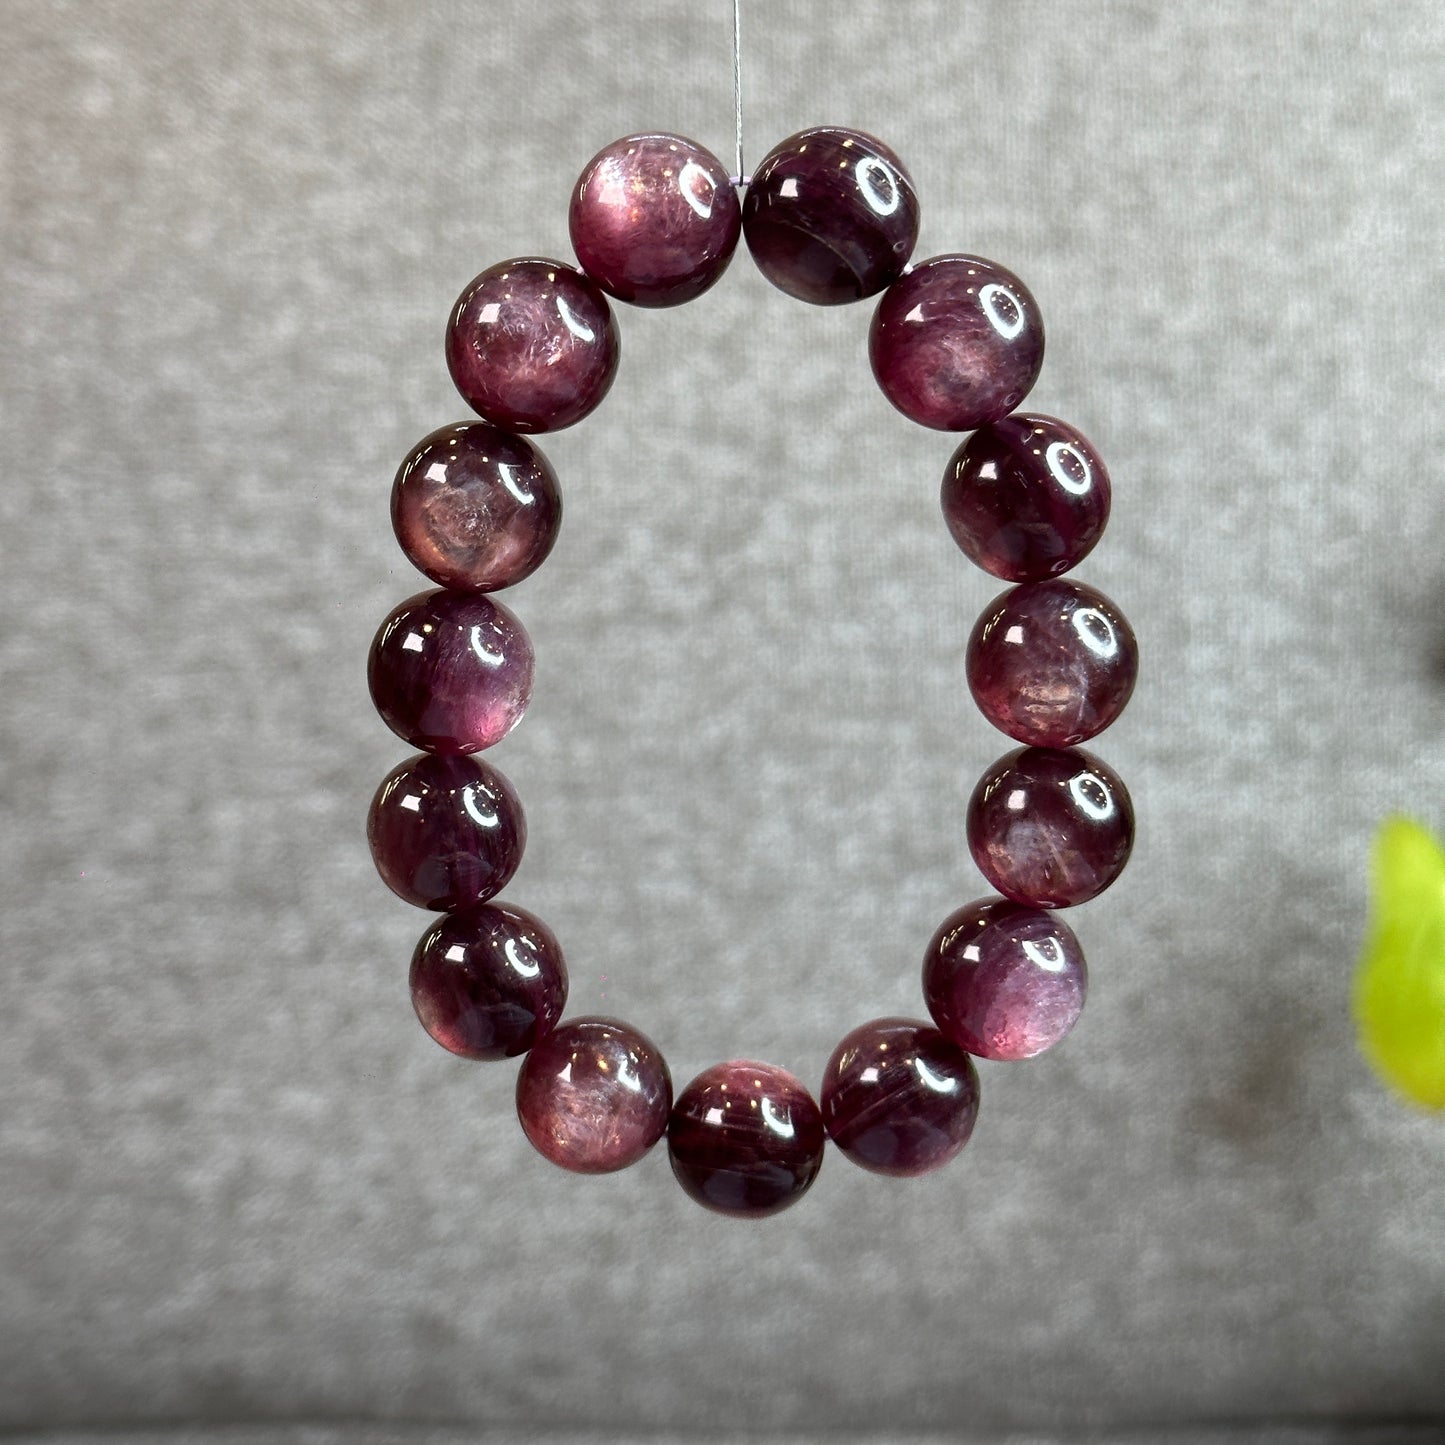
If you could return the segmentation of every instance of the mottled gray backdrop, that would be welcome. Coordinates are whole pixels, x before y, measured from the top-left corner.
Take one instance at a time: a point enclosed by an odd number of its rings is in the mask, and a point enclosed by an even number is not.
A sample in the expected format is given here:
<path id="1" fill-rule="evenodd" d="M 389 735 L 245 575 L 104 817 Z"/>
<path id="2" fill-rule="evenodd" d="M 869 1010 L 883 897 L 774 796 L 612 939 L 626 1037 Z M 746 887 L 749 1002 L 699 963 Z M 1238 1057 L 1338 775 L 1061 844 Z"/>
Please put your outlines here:
<path id="1" fill-rule="evenodd" d="M 474 271 L 515 254 L 567 255 L 568 188 L 595 149 L 628 130 L 673 128 L 731 157 L 730 11 L 726 3 L 4 1 L 0 6 L 0 596 L 0 968 L 0 1431 L 196 1436 L 227 1421 L 251 1428 L 230 1441 L 751 1436 L 882 1439 L 1254 1438 L 1442 1439 L 1445 1410 L 1445 1126 L 1391 1100 L 1355 1055 L 1347 1005 L 1373 825 L 1390 809 L 1445 826 L 1445 600 L 1440 403 L 1445 371 L 1445 9 L 1436 3 L 745 2 L 748 159 L 807 123 L 861 125 L 905 157 L 925 206 L 920 252 L 979 251 L 1026 278 L 1050 329 L 1036 404 L 1093 436 L 1115 476 L 1115 522 L 1081 573 L 1124 606 L 1145 649 L 1141 691 L 1100 749 L 1134 789 L 1141 837 L 1126 879 L 1075 917 L 1094 969 L 1089 1010 L 1065 1046 L 1032 1064 L 986 1067 L 977 1135 L 953 1168 L 920 1182 L 874 1179 L 834 1155 L 799 1208 L 756 1227 L 706 1215 L 675 1188 L 661 1152 L 623 1176 L 573 1179 L 534 1155 L 512 1118 L 513 1067 L 464 1064 L 431 1045 L 411 1017 L 404 972 L 423 919 L 379 885 L 361 831 L 373 785 L 406 751 L 369 710 L 363 656 L 383 612 L 423 584 L 395 551 L 386 513 L 393 468 L 418 436 L 463 416 L 440 349 L 448 306 Z M 715 291 L 675 313 L 624 311 L 622 372 L 596 416 L 543 443 L 563 482 L 568 516 L 551 562 L 511 594 L 540 658 L 532 712 L 494 756 L 525 799 L 532 841 L 511 896 L 553 923 L 574 971 L 572 1012 L 616 1012 L 658 1040 L 679 1084 L 719 1057 L 761 1056 L 816 1082 L 835 1040 L 868 1016 L 918 1012 L 921 949 L 946 912 L 982 892 L 960 826 L 971 781 L 1008 744 L 973 712 L 961 652 L 975 612 L 999 589 L 951 546 L 935 500 L 951 440 L 905 423 L 870 381 L 865 306 L 815 310 L 770 289 L 742 256 Z"/>

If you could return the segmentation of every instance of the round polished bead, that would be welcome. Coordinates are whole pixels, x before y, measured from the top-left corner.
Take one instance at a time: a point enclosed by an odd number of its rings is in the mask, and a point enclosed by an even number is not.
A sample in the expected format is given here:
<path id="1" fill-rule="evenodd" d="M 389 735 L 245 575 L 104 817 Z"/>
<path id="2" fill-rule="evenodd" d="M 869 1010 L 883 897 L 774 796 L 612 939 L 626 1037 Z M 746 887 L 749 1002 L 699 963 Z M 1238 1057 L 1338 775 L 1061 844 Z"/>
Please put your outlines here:
<path id="1" fill-rule="evenodd" d="M 409 454 L 397 472 L 391 498 L 392 521 L 397 540 L 412 564 L 442 586 L 456 590 L 490 592 L 510 586 L 532 573 L 550 553 L 561 522 L 562 502 L 555 474 L 542 453 L 529 441 L 481 421 L 444 427 L 424 438 Z"/>
<path id="2" fill-rule="evenodd" d="M 869 350 L 874 375 L 889 401 L 909 418 L 925 426 L 950 431 L 972 430 L 1004 417 L 1021 403 L 1039 374 L 1044 352 L 1044 332 L 1034 297 L 1015 275 L 990 260 L 968 255 L 947 255 L 928 259 L 890 287 L 879 302 L 870 327 Z"/>
<path id="3" fill-rule="evenodd" d="M 684 303 L 708 289 L 727 268 L 740 234 L 740 204 L 726 167 L 706 149 L 683 137 L 669 134 L 641 134 L 625 137 L 604 148 L 585 168 L 573 192 L 569 215 L 570 236 L 582 268 L 599 287 L 620 300 L 648 308 Z"/>
<path id="4" fill-rule="evenodd" d="M 1090 443 L 1077 430 L 1054 418 L 1037 414 L 1015 414 L 981 427 L 957 449 L 945 474 L 941 494 L 942 510 L 951 535 L 968 557 L 991 574 L 1013 582 L 1045 580 L 1071 569 L 1090 552 L 1107 526 L 1112 491 L 1106 467 Z"/>
<path id="5" fill-rule="evenodd" d="M 610 1018 L 585 1017 L 559 1027 L 530 1050 L 520 1070 L 516 1093 L 518 1116 L 529 1141 L 550 1161 L 573 1172 L 592 1174 L 609 1173 L 631 1165 L 647 1153 L 666 1131 L 673 1096 L 670 1074 L 660 1052 L 646 1036 L 630 1026 Z"/>
<path id="6" fill-rule="evenodd" d="M 973 858 L 994 888 L 1014 901 L 1043 909 L 1076 905 L 1098 895 L 1116 879 L 1128 860 L 1134 833 L 1133 805 L 1121 780 L 1103 761 L 1081 749 L 1021 748 L 1002 757 L 985 772 L 974 789 L 967 811 L 967 836 Z"/>
<path id="7" fill-rule="evenodd" d="M 911 179 L 897 156 L 879 140 L 860 131 L 836 127 L 814 127 L 780 142 L 759 164 L 749 182 L 743 206 L 744 235 L 755 262 L 769 281 L 797 299 L 823 305 L 850 302 L 876 294 L 902 274 L 917 240 L 920 208 Z"/>
<path id="8" fill-rule="evenodd" d="M 563 1012 L 567 994 L 567 971 L 559 943 L 549 927 L 526 910 L 508 905 L 484 904 L 435 920 L 418 942 L 411 961 L 409 984 L 414 1008 L 426 1032 L 447 1051 L 472 1060 L 495 1060 L 523 1053 L 552 1031 Z"/>
<path id="9" fill-rule="evenodd" d="M 461 395 L 481 416 L 507 431 L 527 433 L 557 430 L 578 422 L 598 405 L 613 383 L 619 356 L 619 341 L 605 297 L 592 282 L 568 265 L 542 258 L 522 258 L 498 264 L 479 274 L 460 295 L 446 334 L 446 355 L 451 375 Z"/>
<path id="10" fill-rule="evenodd" d="M 820 1169 L 826 1135 L 819 1109 L 802 1084 L 790 1073 L 774 1066 L 750 1061 L 733 1061 L 713 1066 L 696 1077 L 677 1099 L 668 1127 L 669 1155 L 674 1175 L 691 1198 L 718 1212 L 743 1218 L 775 1214 L 795 1202 L 809 1188 Z"/>
<path id="11" fill-rule="evenodd" d="M 1083 953 L 1072 930 L 1052 913 L 992 897 L 971 903 L 955 911 L 941 925 L 928 946 L 923 965 L 923 988 L 927 1008 L 941 1031 L 970 1054 L 994 1060 L 1020 1060 L 1036 1056 L 1060 1041 L 1072 1029 L 1084 1005 L 1088 976 Z"/>
<path id="12" fill-rule="evenodd" d="M 472 753 L 498 743 L 521 719 L 530 696 L 533 677 L 533 652 L 521 623 L 505 608 L 483 594 L 436 590 L 416 595 L 396 606 L 383 622 L 373 641 L 368 662 L 368 682 L 376 709 L 390 728 L 414 746 L 446 755 Z"/>
<path id="13" fill-rule="evenodd" d="M 1023 743 L 1045 747 L 1068 747 L 1097 735 L 1119 716 L 1134 689 L 1138 648 L 1131 628 L 1116 605 L 1100 592 L 1067 578 L 1021 585 L 997 597 L 982 611 L 967 645 L 966 666 L 968 684 L 981 711 L 998 728 Z"/>
<path id="14" fill-rule="evenodd" d="M 403 762 L 386 775 L 373 798 L 368 817 L 368 838 L 377 870 L 390 888 L 410 904 L 439 911 L 452 911 L 492 898 L 511 879 L 521 861 L 527 833 L 520 801 L 504 775 L 477 758 L 422 754 Z"/>
<path id="15" fill-rule="evenodd" d="M 842 1039 L 827 1063 L 821 1095 L 821 1110 L 829 1137 L 852 1161 L 876 1173 L 897 1176 L 921 1175 L 948 1163 L 966 1144 L 976 1120 L 979 1098 L 978 1074 L 967 1054 L 936 1029 L 920 1021 L 889 1017 L 865 1024 Z"/>

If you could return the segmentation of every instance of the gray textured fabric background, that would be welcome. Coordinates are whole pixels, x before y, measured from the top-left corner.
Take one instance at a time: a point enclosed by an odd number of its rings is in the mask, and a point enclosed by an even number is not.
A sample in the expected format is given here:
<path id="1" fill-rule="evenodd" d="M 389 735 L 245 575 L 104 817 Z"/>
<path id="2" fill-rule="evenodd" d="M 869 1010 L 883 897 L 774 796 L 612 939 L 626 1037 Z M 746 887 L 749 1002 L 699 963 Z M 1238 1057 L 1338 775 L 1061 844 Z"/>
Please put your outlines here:
<path id="1" fill-rule="evenodd" d="M 1347 1008 L 1373 824 L 1393 808 L 1445 826 L 1441 437 L 1444 10 L 1437 4 L 745 3 L 748 158 L 812 122 L 872 129 L 905 157 L 925 206 L 919 255 L 972 249 L 1018 270 L 1040 300 L 1050 349 L 1032 405 L 1073 420 L 1100 445 L 1116 481 L 1112 529 L 1080 574 L 1119 600 L 1142 638 L 1145 678 L 1126 718 L 1097 745 L 1133 788 L 1141 837 L 1126 878 L 1074 919 L 1092 963 L 1090 1007 L 1066 1045 L 1029 1065 L 986 1067 L 976 1137 L 950 1170 L 914 1183 L 872 1178 L 834 1154 L 799 1208 L 756 1227 L 708 1216 L 680 1194 L 659 1151 L 623 1176 L 578 1180 L 533 1155 L 512 1117 L 513 1067 L 466 1065 L 431 1045 L 411 1017 L 404 972 L 424 920 L 379 885 L 362 838 L 369 793 L 404 749 L 369 710 L 363 656 L 383 612 L 423 584 L 394 549 L 386 508 L 393 468 L 417 437 L 465 414 L 447 379 L 440 334 L 455 293 L 483 265 L 521 253 L 565 255 L 568 187 L 599 146 L 634 129 L 674 128 L 731 157 L 730 17 L 725 3 L 172 4 L 157 0 L 6 0 L 0 10 L 0 455 L 4 1009 L 0 1009 L 0 1430 L 200 1430 L 229 1421 L 295 1441 L 602 1435 L 1195 1440 L 1194 1426 L 1285 1442 L 1440 1438 L 1445 1408 L 1445 1127 L 1392 1101 L 1356 1058 Z M 892 413 L 866 368 L 867 306 L 818 311 L 770 290 L 743 255 L 713 293 L 671 314 L 622 310 L 623 370 L 599 413 L 542 444 L 562 478 L 568 515 L 553 559 L 511 595 L 540 658 L 531 714 L 494 755 L 525 801 L 532 841 L 510 896 L 551 921 L 569 954 L 573 1013 L 616 1012 L 660 1042 L 679 1085 L 719 1057 L 765 1057 L 815 1083 L 836 1039 L 869 1016 L 918 1012 L 921 949 L 948 910 L 984 892 L 961 833 L 967 790 L 1007 742 L 977 718 L 962 682 L 963 641 L 994 584 L 952 548 L 935 500 L 951 442 Z"/>

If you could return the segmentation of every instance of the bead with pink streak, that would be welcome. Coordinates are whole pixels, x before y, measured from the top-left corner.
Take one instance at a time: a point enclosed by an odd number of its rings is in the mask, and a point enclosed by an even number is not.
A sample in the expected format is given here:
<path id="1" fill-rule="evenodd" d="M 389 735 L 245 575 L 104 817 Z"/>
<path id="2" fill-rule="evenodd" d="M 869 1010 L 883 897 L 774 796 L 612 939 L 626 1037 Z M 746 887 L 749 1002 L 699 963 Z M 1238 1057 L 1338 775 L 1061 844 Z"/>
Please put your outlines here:
<path id="1" fill-rule="evenodd" d="M 509 587 L 532 573 L 550 553 L 561 523 L 562 503 L 556 476 L 543 454 L 528 440 L 481 421 L 439 428 L 417 444 L 399 467 L 392 490 L 391 511 L 394 531 L 401 548 L 416 567 L 446 589 L 489 592 Z"/>
<path id="2" fill-rule="evenodd" d="M 979 1102 L 978 1076 L 968 1053 L 928 1023 L 904 1018 L 885 1018 L 872 1021 L 850 1032 L 836 1047 L 826 1066 L 820 1097 L 822 1115 L 830 1138 L 852 1161 L 873 1172 L 895 1176 L 918 1176 L 943 1166 L 961 1151 L 974 1128 Z"/>
<path id="3" fill-rule="evenodd" d="M 469 754 L 495 745 L 521 720 L 531 694 L 534 655 L 524 628 L 505 607 L 482 594 L 437 590 L 416 595 L 394 608 L 377 631 L 369 657 L 368 679 L 373 701 L 385 723 L 412 745 L 438 754 Z"/>
<path id="4" fill-rule="evenodd" d="M 923 964 L 923 988 L 927 1006 L 940 1031 L 969 1054 L 994 1060 L 1020 1060 L 1033 1057 L 1056 1045 L 1074 1026 L 1086 1001 L 1087 971 L 1083 952 L 1073 931 L 1055 914 L 998 898 L 985 898 L 959 908 L 940 925 L 929 944 Z"/>
<path id="5" fill-rule="evenodd" d="M 627 1024 L 612 1018 L 584 1017 L 558 1027 L 530 1050 L 519 1073 L 516 1091 L 517 1115 L 528 1138 L 537 1150 L 559 1167 L 585 1174 L 613 1173 L 638 1161 L 660 1140 L 666 1130 L 672 1099 L 671 1076 L 660 1051 L 644 1034 Z"/>

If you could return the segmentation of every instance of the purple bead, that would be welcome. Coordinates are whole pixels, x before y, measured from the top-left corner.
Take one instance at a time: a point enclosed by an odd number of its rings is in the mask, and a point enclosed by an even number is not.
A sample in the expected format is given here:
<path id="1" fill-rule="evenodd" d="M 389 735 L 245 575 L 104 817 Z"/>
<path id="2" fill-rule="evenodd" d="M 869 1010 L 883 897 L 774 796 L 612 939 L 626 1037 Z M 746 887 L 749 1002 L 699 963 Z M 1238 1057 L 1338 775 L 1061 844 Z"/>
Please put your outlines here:
<path id="1" fill-rule="evenodd" d="M 511 432 L 534 433 L 566 428 L 590 413 L 607 394 L 616 373 L 620 346 L 606 299 L 593 283 L 570 266 L 543 258 L 521 258 L 500 263 L 479 274 L 463 291 L 454 308 L 446 335 L 446 355 L 451 375 L 461 395 L 483 418 Z"/>
<path id="2" fill-rule="evenodd" d="M 1081 749 L 1021 748 L 1002 757 L 985 772 L 974 789 L 967 811 L 967 836 L 973 858 L 994 888 L 1014 901 L 1043 909 L 1076 905 L 1098 895 L 1116 879 L 1128 860 L 1134 833 L 1133 805 L 1120 778 L 1099 759 Z"/>
<path id="3" fill-rule="evenodd" d="M 942 1166 L 959 1153 L 970 1136 L 978 1113 L 979 1091 L 977 1073 L 968 1055 L 932 1026 L 915 1020 L 888 1018 L 867 1023 L 844 1037 L 827 1062 L 821 1094 L 821 1110 L 829 1137 L 852 1161 L 876 1173 L 897 1176 L 920 1175 Z"/>
<path id="4" fill-rule="evenodd" d="M 775 1214 L 795 1202 L 810 1187 L 821 1165 L 826 1133 L 818 1107 L 802 1084 L 786 1070 L 753 1061 L 733 1061 L 712 1066 L 696 1077 L 676 1100 L 668 1127 L 669 1155 L 674 1175 L 692 1199 L 718 1212 L 743 1218 Z"/>
<path id="5" fill-rule="evenodd" d="M 648 308 L 684 303 L 708 289 L 726 269 L 740 236 L 740 204 L 726 167 L 707 150 L 686 138 L 669 134 L 639 134 L 615 141 L 596 155 L 583 172 L 573 192 L 568 220 L 572 243 L 584 271 L 601 288 L 618 299 Z"/>
<path id="6" fill-rule="evenodd" d="M 1072 929 L 1052 913 L 995 898 L 973 901 L 949 916 L 931 939 L 923 964 L 923 987 L 927 1007 L 941 1031 L 970 1054 L 994 1060 L 1020 1060 L 1034 1057 L 1055 1045 L 1072 1029 L 1084 1005 L 1088 979 L 1084 956 Z"/>
<path id="7" fill-rule="evenodd" d="M 1115 604 L 1098 591 L 1067 578 L 1020 585 L 994 599 L 981 613 L 968 643 L 966 667 L 969 686 L 981 711 L 996 727 L 1023 743 L 1044 747 L 1068 747 L 1097 735 L 1119 716 L 1134 689 L 1138 652 L 1133 631 Z"/>
<path id="8" fill-rule="evenodd" d="M 910 419 L 937 430 L 968 431 L 1000 419 L 1019 406 L 1037 378 L 1044 354 L 1044 332 L 1034 297 L 1017 277 L 992 261 L 970 255 L 948 255 L 928 259 L 890 287 L 879 302 L 870 327 L 869 351 L 875 377 L 888 399 Z"/>
<path id="9" fill-rule="evenodd" d="M 454 911 L 491 898 L 511 879 L 521 861 L 526 837 L 525 819 L 515 792 L 502 774 L 479 759 L 422 754 L 403 762 L 386 775 L 371 802 L 367 833 L 376 868 L 387 885 L 410 904 L 439 911 Z"/>
<path id="10" fill-rule="evenodd" d="M 755 262 L 770 282 L 794 297 L 822 306 L 850 302 L 876 294 L 900 276 L 916 244 L 920 210 L 911 179 L 897 156 L 879 140 L 860 131 L 836 127 L 814 127 L 782 141 L 761 161 L 749 183 L 743 206 L 744 235 Z"/>
<path id="11" fill-rule="evenodd" d="M 1071 569 L 1090 552 L 1104 531 L 1110 511 L 1111 489 L 1108 471 L 1090 443 L 1077 430 L 1054 418 L 1037 414 L 1016 414 L 983 426 L 956 450 L 943 481 L 941 500 L 946 523 L 957 544 L 980 568 L 1013 582 L 1045 580 Z"/>
<path id="12" fill-rule="evenodd" d="M 519 1120 L 529 1140 L 541 1154 L 564 1169 L 587 1174 L 610 1173 L 631 1165 L 645 1155 L 666 1131 L 672 1100 L 671 1075 L 657 1047 L 639 1031 L 614 1019 L 586 1017 L 561 1026 L 535 1046 L 524 1061 L 518 1077 L 516 1095 Z"/>
<path id="13" fill-rule="evenodd" d="M 412 450 L 396 473 L 391 502 L 392 523 L 399 545 L 416 567 L 442 586 L 456 590 L 489 592 L 508 587 L 532 573 L 550 553 L 560 525 L 563 505 L 554 472 L 542 454 L 530 441 L 479 421 L 445 427 L 430 434 Z"/>
<path id="14" fill-rule="evenodd" d="M 435 920 L 418 942 L 410 966 L 410 992 L 417 1015 L 430 1037 L 452 1053 L 474 1060 L 495 1060 L 523 1053 L 552 1031 L 563 1011 L 567 993 L 567 974 L 562 952 L 553 932 L 531 913 L 513 906 L 485 904 Z"/>
<path id="15" fill-rule="evenodd" d="M 383 622 L 373 641 L 368 662 L 368 682 L 376 709 L 390 728 L 414 746 L 439 754 L 469 754 L 496 744 L 521 720 L 532 690 L 533 652 L 523 627 L 509 611 L 483 594 L 436 590 L 419 594 L 398 605 Z"/>

